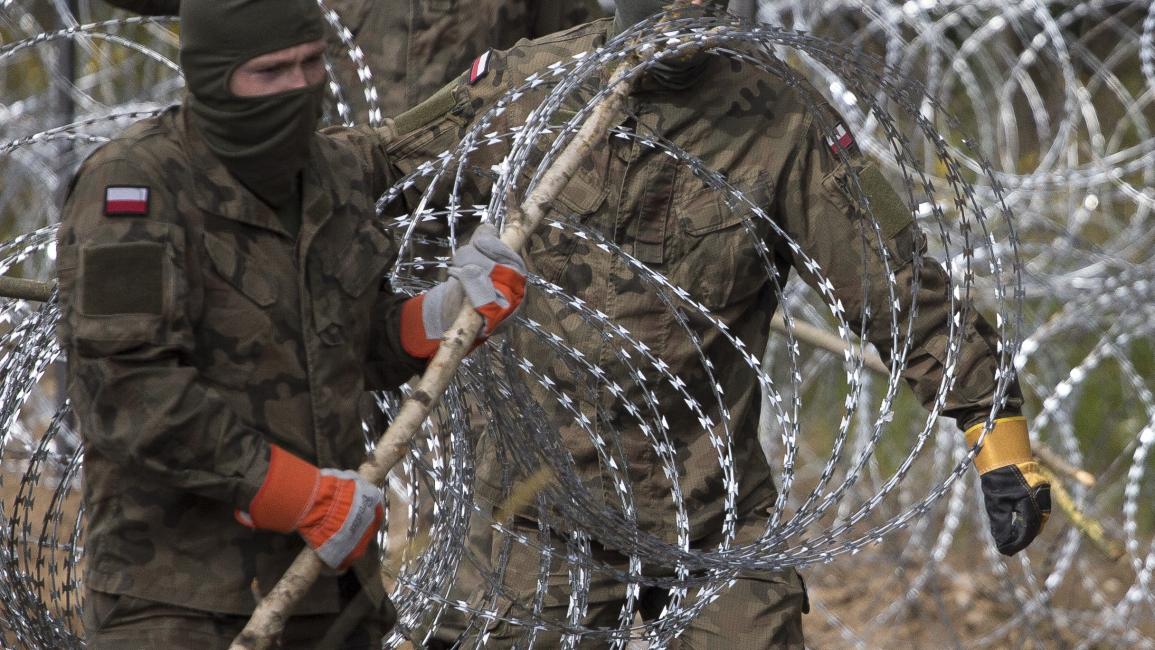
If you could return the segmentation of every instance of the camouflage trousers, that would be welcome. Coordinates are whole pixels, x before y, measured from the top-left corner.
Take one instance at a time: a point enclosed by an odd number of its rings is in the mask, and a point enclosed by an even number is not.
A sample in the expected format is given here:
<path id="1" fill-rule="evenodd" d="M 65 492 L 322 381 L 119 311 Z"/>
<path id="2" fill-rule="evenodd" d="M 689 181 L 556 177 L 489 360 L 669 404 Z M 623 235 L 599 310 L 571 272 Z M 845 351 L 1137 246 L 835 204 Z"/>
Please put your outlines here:
<path id="1" fill-rule="evenodd" d="M 804 584 L 796 570 L 744 574 L 705 609 L 669 647 L 678 650 L 728 650 L 803 649 L 802 614 L 809 610 Z M 535 597 L 541 558 L 537 551 L 521 544 L 512 544 L 503 577 L 503 592 L 495 605 L 500 617 L 526 619 Z M 485 591 L 485 582 L 471 558 L 490 571 L 502 554 L 486 524 L 472 526 L 468 551 L 473 555 L 462 559 L 450 599 L 459 599 L 478 607 Z M 591 573 L 585 627 L 617 627 L 619 615 L 625 600 L 625 585 L 603 572 Z M 569 608 L 570 578 L 567 564 L 555 558 L 550 568 L 547 591 L 542 602 L 541 619 L 564 622 Z M 425 646 L 430 650 L 446 650 L 461 641 L 460 648 L 472 648 L 482 631 L 475 626 L 468 630 L 464 615 L 447 607 L 432 640 Z M 488 624 L 486 649 L 527 648 L 531 627 L 514 625 L 502 619 Z M 667 591 L 658 587 L 642 588 L 636 607 L 644 621 L 656 619 L 670 598 Z M 562 647 L 560 632 L 540 629 L 533 632 L 533 647 L 546 649 Z M 591 543 L 593 559 L 626 570 L 626 557 Z M 539 539 L 536 523 L 517 518 L 513 526 L 530 539 Z M 602 648 L 610 645 L 606 638 L 580 640 L 579 648 Z M 565 541 L 551 534 L 551 547 L 564 550 Z"/>
<path id="2" fill-rule="evenodd" d="M 97 650 L 170 650 L 227 648 L 248 622 L 249 616 L 202 611 L 125 595 L 110 594 L 89 589 L 83 612 L 87 648 Z M 333 614 L 295 616 L 290 618 L 275 648 L 354 650 L 379 649 L 384 634 L 391 629 L 397 617 L 389 602 L 378 612 L 352 579 L 353 593 L 346 598 L 346 580 L 342 579 L 343 611 Z"/>

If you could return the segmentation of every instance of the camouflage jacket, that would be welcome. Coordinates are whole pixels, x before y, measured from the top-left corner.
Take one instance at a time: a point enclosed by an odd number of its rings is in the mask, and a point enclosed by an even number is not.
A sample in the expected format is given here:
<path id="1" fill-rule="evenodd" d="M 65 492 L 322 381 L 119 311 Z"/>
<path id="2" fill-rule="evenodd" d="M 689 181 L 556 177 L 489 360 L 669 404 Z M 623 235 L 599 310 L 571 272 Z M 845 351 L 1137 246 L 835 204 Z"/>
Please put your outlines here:
<path id="1" fill-rule="evenodd" d="M 552 0 L 545 2 L 534 0 L 339 0 L 330 4 L 351 32 L 372 74 L 372 85 L 384 115 L 396 116 L 431 95 L 452 79 L 476 57 L 491 47 L 505 49 L 521 39 L 542 36 L 586 22 L 603 14 L 595 0 Z M 359 124 L 367 121 L 368 105 L 363 92 L 364 86 L 348 54 L 348 48 L 330 34 L 329 57 L 340 85 L 350 93 L 345 99 L 353 110 L 353 120 Z"/>
<path id="2" fill-rule="evenodd" d="M 609 427 L 621 432 L 623 451 L 615 463 L 628 468 L 640 524 L 657 534 L 672 535 L 671 485 L 645 432 L 660 431 L 661 419 L 644 412 L 650 395 L 667 423 L 695 539 L 717 532 L 723 516 L 723 470 L 712 438 L 731 439 L 741 513 L 766 512 L 776 491 L 756 434 L 761 390 L 746 355 L 761 359 L 778 300 L 758 243 L 764 241 L 769 260 L 783 282 L 792 268 L 813 286 L 821 281 L 762 219 L 736 208 L 660 149 L 607 133 L 555 202 L 549 218 L 597 234 L 680 289 L 725 325 L 725 331 L 688 310 L 681 316 L 659 297 L 663 292 L 625 259 L 571 228 L 539 227 L 526 246 L 529 270 L 628 331 L 666 365 L 676 380 L 667 380 L 634 354 L 634 370 L 616 352 L 626 345 L 580 319 L 569 302 L 532 285 L 521 314 L 562 339 L 622 387 L 621 397 L 572 369 L 547 339 L 521 327 L 512 332 L 518 350 L 570 397 L 590 423 L 588 431 L 531 377 L 526 382 L 542 407 L 557 422 L 587 484 L 611 505 L 619 503 L 591 438 Z M 692 87 L 678 92 L 644 83 L 631 97 L 617 124 L 638 133 L 660 135 L 701 159 L 770 216 L 823 271 L 855 332 L 867 319 L 869 340 L 887 357 L 891 347 L 888 283 L 877 237 L 845 183 L 849 167 L 855 167 L 882 231 L 896 279 L 900 341 L 911 326 L 912 344 L 904 376 L 924 405 L 932 402 L 944 372 L 951 315 L 947 276 L 940 265 L 923 257 L 916 321 L 909 321 L 914 256 L 925 249 L 925 239 L 894 190 L 852 144 L 844 161 L 822 136 L 814 113 L 785 81 L 728 58 L 712 57 Z M 389 150 L 404 159 L 425 159 L 453 145 L 473 118 L 530 75 L 604 44 L 613 21 L 601 20 L 490 55 L 486 75 L 464 74 L 458 83 L 396 121 L 407 125 Z M 965 426 L 984 417 L 993 403 L 998 336 L 973 308 L 962 325 L 964 340 L 957 359 L 957 376 L 943 412 Z M 516 101 L 484 131 L 501 133 L 523 122 L 546 90 L 536 90 Z M 470 161 L 475 169 L 488 170 L 508 152 L 506 144 L 481 146 Z M 1022 399 L 1014 385 L 1006 411 L 1017 414 Z M 486 203 L 484 179 L 476 196 L 463 198 L 463 204 Z M 840 118 L 824 103 L 818 109 L 832 127 Z M 583 103 L 579 98 L 561 108 L 567 118 Z M 710 377 L 693 341 L 696 337 L 714 374 Z M 673 305 L 686 304 L 673 290 L 664 291 Z M 623 406 L 627 401 L 638 406 L 639 416 Z M 701 414 L 688 408 L 687 399 L 698 403 Z M 726 339 L 739 338 L 744 350 Z"/>
<path id="3" fill-rule="evenodd" d="M 399 341 L 400 297 L 381 278 L 396 253 L 395 243 L 374 216 L 374 203 L 389 177 L 380 140 L 373 131 L 339 130 L 317 135 L 311 146 L 311 165 L 304 174 L 302 224 L 297 242 L 285 232 L 275 214 L 234 180 L 185 121 L 183 109 L 174 108 L 134 126 L 90 157 L 79 171 L 66 203 L 58 238 L 58 268 L 62 313 L 57 335 L 68 358 L 69 394 L 85 444 L 86 582 L 91 588 L 205 610 L 243 614 L 254 608 L 253 590 L 268 591 L 304 545 L 299 536 L 253 531 L 234 521 L 234 508 L 247 508 L 266 472 L 269 442 L 324 467 L 355 468 L 367 455 L 358 404 L 365 389 L 395 387 L 423 368 L 423 363 L 403 353 Z M 320 579 L 297 613 L 338 611 L 336 577 Z M 377 602 L 383 597 L 375 552 L 355 565 L 361 582 Z"/>

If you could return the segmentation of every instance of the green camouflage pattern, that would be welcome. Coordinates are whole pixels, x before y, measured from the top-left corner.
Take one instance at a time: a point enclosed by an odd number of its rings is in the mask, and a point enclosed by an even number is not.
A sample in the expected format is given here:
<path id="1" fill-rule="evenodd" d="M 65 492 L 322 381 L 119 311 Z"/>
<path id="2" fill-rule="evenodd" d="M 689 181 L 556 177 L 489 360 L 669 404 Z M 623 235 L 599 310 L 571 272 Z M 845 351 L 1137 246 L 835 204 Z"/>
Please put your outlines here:
<path id="1" fill-rule="evenodd" d="M 234 179 L 187 124 L 185 108 L 174 108 L 136 124 L 90 157 L 78 172 L 65 205 L 57 244 L 62 316 L 57 334 L 68 359 L 69 394 L 85 445 L 86 587 L 210 612 L 251 613 L 255 595 L 271 588 L 305 544 L 297 535 L 252 531 L 234 520 L 234 508 L 247 509 L 266 472 L 270 442 L 323 467 L 355 468 L 367 455 L 357 404 L 366 389 L 394 388 L 422 369 L 424 363 L 403 353 L 399 337 L 401 295 L 394 294 L 383 278 L 397 245 L 375 214 L 374 203 L 393 173 L 386 167 L 381 136 L 370 130 L 333 130 L 315 135 L 303 181 L 302 227 L 296 240 L 285 232 L 278 217 Z M 147 216 L 105 216 L 104 201 L 109 185 L 149 188 Z M 323 577 L 296 611 L 307 614 L 338 611 L 336 577 Z M 377 604 L 384 598 L 375 551 L 354 565 L 361 582 Z"/>
<path id="2" fill-rule="evenodd" d="M 767 212 L 822 269 L 855 332 L 869 319 L 868 338 L 886 358 L 891 344 L 888 281 L 875 233 L 846 183 L 851 167 L 859 172 L 885 237 L 900 306 L 900 341 L 910 327 L 913 342 L 904 376 L 920 400 L 929 406 L 944 374 L 950 315 L 947 275 L 939 264 L 924 257 L 914 323 L 909 314 L 915 253 L 925 251 L 925 240 L 902 201 L 853 146 L 847 162 L 834 154 L 815 121 L 824 118 L 831 129 L 839 118 L 825 103 L 811 110 L 794 87 L 743 62 L 716 57 L 705 64 L 701 82 L 679 92 L 641 83 L 618 122 L 643 134 L 658 133 L 696 156 Z M 754 243 L 764 241 L 783 280 L 793 268 L 812 286 L 818 282 L 763 219 L 750 219 L 660 150 L 606 134 L 555 202 L 550 218 L 590 227 L 703 304 L 759 359 L 766 345 L 777 298 Z M 650 390 L 669 424 L 694 541 L 721 529 L 724 513 L 723 469 L 710 437 L 724 435 L 724 418 L 696 347 L 656 290 L 620 257 L 564 230 L 542 226 L 527 242 L 528 268 L 625 328 L 663 360 L 702 406 L 713 425 L 703 428 L 678 391 L 643 362 L 644 384 L 632 376 L 600 329 L 588 326 L 572 309 L 530 285 L 522 313 L 575 348 L 619 383 L 627 400 L 639 405 Z M 531 74 L 604 44 L 613 23 L 608 18 L 518 46 L 492 57 L 489 74 L 472 86 L 464 74 L 454 89 L 454 107 L 397 138 L 388 149 L 403 170 L 448 148 L 462 135 L 463 125 Z M 673 541 L 675 524 L 670 482 L 640 425 L 607 390 L 570 369 L 565 358 L 524 327 L 511 332 L 515 347 L 570 397 L 596 430 L 606 422 L 622 433 L 623 454 L 616 462 L 628 470 L 641 527 Z M 713 325 L 690 313 L 689 326 L 715 371 L 714 380 L 725 398 L 741 518 L 764 518 L 775 496 L 771 473 L 757 436 L 760 389 L 742 354 Z M 982 317 L 973 310 L 962 324 L 963 344 L 956 361 L 957 377 L 942 412 L 965 426 L 986 416 L 995 393 L 997 335 Z M 621 508 L 588 435 L 537 381 L 526 380 L 536 402 L 558 424 L 588 488 L 608 506 Z M 485 130 L 501 133 L 523 122 L 546 90 L 528 92 Z M 473 168 L 487 170 L 502 159 L 506 145 L 486 146 L 472 155 Z M 496 500 L 499 466 L 479 469 L 481 496 Z M 475 196 L 462 196 L 462 205 L 486 203 L 483 179 Z M 1017 414 L 1022 401 L 1015 385 L 1004 412 Z M 576 111 L 585 98 L 575 98 L 563 110 Z"/>
<path id="3" fill-rule="evenodd" d="M 489 48 L 506 49 L 521 39 L 540 37 L 605 15 L 595 0 L 553 0 L 546 2 L 535 0 L 339 0 L 329 4 L 354 35 L 354 42 L 363 51 L 384 116 L 395 116 L 419 103 L 452 79 Z M 365 123 L 368 116 L 368 105 L 362 91 L 364 85 L 340 40 L 330 33 L 328 57 L 342 87 L 350 90 L 349 102 L 356 123 Z"/>

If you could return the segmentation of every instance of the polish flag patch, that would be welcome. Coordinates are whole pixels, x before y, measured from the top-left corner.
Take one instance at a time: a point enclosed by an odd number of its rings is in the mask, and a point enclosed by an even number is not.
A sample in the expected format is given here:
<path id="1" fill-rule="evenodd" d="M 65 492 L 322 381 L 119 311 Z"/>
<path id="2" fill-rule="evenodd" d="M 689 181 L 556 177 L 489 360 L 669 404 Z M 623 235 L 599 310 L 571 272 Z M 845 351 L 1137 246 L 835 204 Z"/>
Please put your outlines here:
<path id="1" fill-rule="evenodd" d="M 107 186 L 105 195 L 104 216 L 142 216 L 148 214 L 149 206 L 149 188 L 138 186 Z"/>
<path id="2" fill-rule="evenodd" d="M 489 70 L 490 56 L 490 51 L 488 50 L 476 59 L 475 59 L 471 66 L 469 76 L 469 84 L 473 85 L 485 77 Z"/>
<path id="3" fill-rule="evenodd" d="M 832 152 L 837 154 L 840 149 L 849 151 L 851 147 L 855 144 L 855 139 L 843 123 L 837 123 L 834 129 L 833 137 L 828 137 L 826 140 Z"/>

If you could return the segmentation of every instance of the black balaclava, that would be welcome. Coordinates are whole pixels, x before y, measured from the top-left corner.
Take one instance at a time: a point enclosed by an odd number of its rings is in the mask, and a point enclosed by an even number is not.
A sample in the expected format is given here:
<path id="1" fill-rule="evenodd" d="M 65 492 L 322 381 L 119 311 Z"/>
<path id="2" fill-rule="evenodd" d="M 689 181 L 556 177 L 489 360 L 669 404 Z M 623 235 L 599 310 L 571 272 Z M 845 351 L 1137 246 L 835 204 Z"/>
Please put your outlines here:
<path id="1" fill-rule="evenodd" d="M 324 94 L 324 83 L 272 95 L 255 97 L 236 97 L 229 89 L 229 81 L 235 68 L 257 56 L 323 38 L 323 18 L 315 0 L 181 0 L 180 5 L 181 29 L 180 61 L 189 92 L 190 121 L 228 170 L 266 203 L 277 208 L 298 197 L 298 179 L 307 162 L 309 144 L 320 116 Z"/>
<path id="2" fill-rule="evenodd" d="M 650 70 L 652 77 L 662 86 L 671 90 L 683 90 L 693 85 L 697 80 L 707 61 L 707 55 L 700 53 L 683 58 L 667 58 L 657 62 Z M 614 34 L 620 33 L 636 24 L 672 7 L 675 3 L 671 0 L 615 0 Z M 712 8 L 726 5 L 724 0 L 706 0 L 703 7 L 688 6 L 688 2 L 683 2 L 671 17 L 701 15 Z"/>

